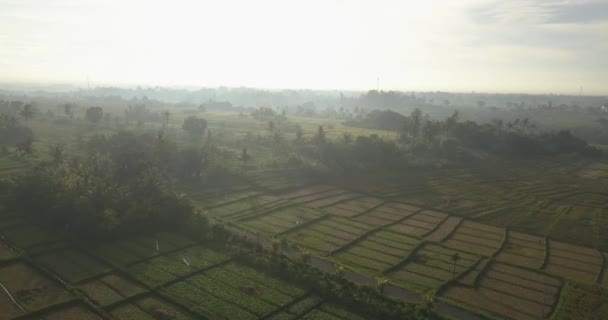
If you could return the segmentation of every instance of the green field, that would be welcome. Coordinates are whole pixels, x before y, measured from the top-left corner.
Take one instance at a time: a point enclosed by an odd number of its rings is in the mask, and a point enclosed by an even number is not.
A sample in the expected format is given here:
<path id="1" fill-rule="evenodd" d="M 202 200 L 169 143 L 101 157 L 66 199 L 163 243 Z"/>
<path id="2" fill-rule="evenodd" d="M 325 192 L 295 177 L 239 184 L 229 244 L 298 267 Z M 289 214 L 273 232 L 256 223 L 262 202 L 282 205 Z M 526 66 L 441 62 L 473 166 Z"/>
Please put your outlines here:
<path id="1" fill-rule="evenodd" d="M 290 155 L 276 152 L 263 137 L 268 136 L 267 123 L 241 116 L 237 113 L 202 112 L 223 151 L 233 158 L 223 164 L 235 180 L 203 184 L 176 183 L 176 187 L 194 202 L 200 212 L 218 223 L 245 234 L 267 248 L 292 257 L 313 257 L 333 267 L 341 277 L 382 292 L 382 285 L 390 285 L 419 298 L 433 297 L 436 304 L 442 303 L 493 319 L 587 319 L 602 313 L 608 306 L 604 291 L 608 289 L 608 236 L 608 183 L 604 176 L 605 164 L 591 161 L 574 161 L 567 156 L 541 160 L 483 160 L 466 165 L 396 171 L 357 172 L 313 175 L 296 165 L 287 165 Z M 169 232 L 134 236 L 87 246 L 74 243 L 56 233 L 0 209 L 0 282 L 15 300 L 0 290 L 0 320 L 42 316 L 54 319 L 365 319 L 309 291 L 245 264 L 195 238 Z M 65 143 L 69 150 L 78 153 L 85 139 L 96 133 L 113 132 L 115 127 L 92 127 L 76 120 L 63 128 L 41 118 L 30 121 L 36 137 L 34 154 L 21 158 L 13 154 L 0 157 L 0 176 L 13 177 L 40 161 L 49 161 L 48 148 L 57 142 Z M 356 135 L 376 134 L 394 140 L 395 132 L 347 127 L 335 119 L 293 118 L 279 126 L 286 141 L 293 141 L 296 123 L 302 127 L 306 139 L 312 138 L 320 124 L 326 127 L 328 139 L 340 140 L 346 131 Z M 173 114 L 166 134 L 184 145 L 195 145 L 180 128 L 186 113 Z M 252 159 L 246 166 L 237 159 L 243 147 L 247 147 Z M 142 130 L 159 128 L 159 124 L 147 122 Z M 460 318 L 448 312 L 442 316 Z"/>

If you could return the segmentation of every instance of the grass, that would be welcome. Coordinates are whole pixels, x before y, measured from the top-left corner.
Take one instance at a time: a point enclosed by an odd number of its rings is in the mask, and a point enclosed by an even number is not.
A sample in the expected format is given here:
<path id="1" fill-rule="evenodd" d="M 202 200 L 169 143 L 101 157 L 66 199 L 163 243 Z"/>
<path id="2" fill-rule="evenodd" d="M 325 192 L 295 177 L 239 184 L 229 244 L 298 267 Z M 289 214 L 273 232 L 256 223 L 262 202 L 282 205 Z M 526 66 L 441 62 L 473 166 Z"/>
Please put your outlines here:
<path id="1" fill-rule="evenodd" d="M 608 290 L 597 286 L 585 285 L 572 282 L 568 282 L 564 287 L 558 308 L 553 319 L 557 320 L 576 319 L 602 319 L 608 312 Z"/>
<path id="2" fill-rule="evenodd" d="M 0 268 L 0 282 L 26 310 L 35 310 L 69 300 L 74 297 L 59 285 L 27 264 L 20 262 L 15 262 Z"/>

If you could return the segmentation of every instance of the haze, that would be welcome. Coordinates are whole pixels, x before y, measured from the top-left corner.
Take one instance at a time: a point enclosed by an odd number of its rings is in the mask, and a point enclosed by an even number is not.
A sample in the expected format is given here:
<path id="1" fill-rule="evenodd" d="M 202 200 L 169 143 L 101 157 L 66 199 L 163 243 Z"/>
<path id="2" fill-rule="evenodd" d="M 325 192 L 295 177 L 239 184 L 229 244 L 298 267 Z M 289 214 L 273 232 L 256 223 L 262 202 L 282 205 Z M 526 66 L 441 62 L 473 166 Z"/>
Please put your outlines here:
<path id="1" fill-rule="evenodd" d="M 103 85 L 149 85 L 242 86 L 269 88 L 358 89 L 424 90 L 554 93 L 577 94 L 582 86 L 585 94 L 605 94 L 608 86 L 608 3 L 604 1 L 388 1 L 271 1 L 106 1 L 96 0 L 18 1 L 0 0 L 0 83 L 59 83 Z"/>

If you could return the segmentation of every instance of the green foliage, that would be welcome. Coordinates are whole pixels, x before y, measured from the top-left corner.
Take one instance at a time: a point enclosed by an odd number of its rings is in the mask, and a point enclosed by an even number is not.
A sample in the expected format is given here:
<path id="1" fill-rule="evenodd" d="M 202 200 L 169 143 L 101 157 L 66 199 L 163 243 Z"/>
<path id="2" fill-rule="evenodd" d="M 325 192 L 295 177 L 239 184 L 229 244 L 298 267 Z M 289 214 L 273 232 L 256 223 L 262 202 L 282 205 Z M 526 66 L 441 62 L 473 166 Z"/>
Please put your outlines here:
<path id="1" fill-rule="evenodd" d="M 107 138 L 103 136 L 96 136 L 90 140 L 87 154 L 81 158 L 72 158 L 62 163 L 42 164 L 30 172 L 15 178 L 9 183 L 10 197 L 9 205 L 13 211 L 46 223 L 51 226 L 62 228 L 79 236 L 90 237 L 147 230 L 172 229 L 188 225 L 193 217 L 193 208 L 189 201 L 180 195 L 175 194 L 161 176 L 153 148 L 151 136 L 138 136 L 132 133 L 120 133 Z"/>
<path id="2" fill-rule="evenodd" d="M 373 110 L 363 118 L 355 120 L 351 120 L 344 123 L 350 126 L 396 131 L 402 128 L 403 124 L 406 119 L 406 117 L 399 113 L 395 112 L 391 110 Z"/>
<path id="3" fill-rule="evenodd" d="M 86 110 L 85 116 L 86 120 L 94 124 L 98 124 L 103 118 L 103 109 L 100 107 L 91 107 Z"/>
<path id="4" fill-rule="evenodd" d="M 207 122 L 205 119 L 194 116 L 189 116 L 183 121 L 182 129 L 189 135 L 193 138 L 202 137 L 205 132 L 207 128 Z"/>
<path id="5" fill-rule="evenodd" d="M 4 146 L 13 145 L 17 145 L 33 138 L 33 133 L 31 129 L 21 125 L 19 121 L 16 117 L 4 114 L 0 114 L 0 145 Z"/>

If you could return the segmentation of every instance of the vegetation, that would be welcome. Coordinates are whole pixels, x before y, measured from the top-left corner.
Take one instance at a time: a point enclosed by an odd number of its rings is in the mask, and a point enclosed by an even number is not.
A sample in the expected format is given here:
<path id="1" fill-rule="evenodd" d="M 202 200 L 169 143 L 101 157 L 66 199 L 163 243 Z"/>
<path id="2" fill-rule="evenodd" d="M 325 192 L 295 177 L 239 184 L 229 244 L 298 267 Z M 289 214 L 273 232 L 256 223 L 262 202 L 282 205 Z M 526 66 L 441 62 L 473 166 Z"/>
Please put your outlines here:
<path id="1" fill-rule="evenodd" d="M 165 165 L 154 150 L 153 140 L 148 136 L 139 136 L 132 133 L 123 132 L 108 137 L 98 136 L 88 141 L 89 149 L 83 156 L 64 159 L 62 147 L 58 145 L 52 148 L 52 162 L 42 164 L 33 170 L 11 181 L 8 187 L 10 191 L 7 202 L 11 210 L 37 221 L 42 221 L 54 228 L 62 228 L 81 237 L 98 236 L 119 233 L 123 234 L 168 228 L 173 229 L 188 224 L 194 213 L 192 205 L 184 198 L 174 192 L 161 175 L 161 168 Z"/>
<path id="2" fill-rule="evenodd" d="M 31 290 L 13 294 L 17 301 L 10 315 L 87 314 L 128 318 L 190 318 L 419 319 L 473 315 L 522 319 L 590 313 L 588 306 L 571 302 L 593 296 L 595 308 L 602 305 L 602 298 L 595 298 L 608 281 L 604 255 L 608 248 L 603 217 L 607 198 L 604 192 L 606 172 L 602 147 L 592 146 L 567 128 L 550 128 L 526 116 L 476 122 L 453 110 L 455 100 L 440 105 L 451 114 L 439 119 L 432 109 L 402 108 L 404 101 L 422 108 L 421 99 L 398 93 L 379 93 L 342 97 L 340 109 L 319 109 L 323 103 L 302 103 L 293 107 L 242 107 L 224 97 L 172 104 L 146 97 L 126 100 L 88 97 L 81 100 L 2 102 L 0 172 L 4 175 L 0 225 L 0 261 L 0 282 L 5 266 L 18 264 L 5 272 L 15 274 L 25 262 L 66 281 L 53 289 L 59 300 L 48 302 L 27 297 L 51 285 L 41 282 L 31 288 L 17 281 L 8 291 Z M 74 292 L 87 297 L 82 309 L 59 308 Z M 392 108 L 381 112 L 370 107 L 383 99 Z M 473 108 L 488 108 L 493 100 L 480 98 Z M 32 118 L 20 114 L 26 104 L 34 107 Z"/>

